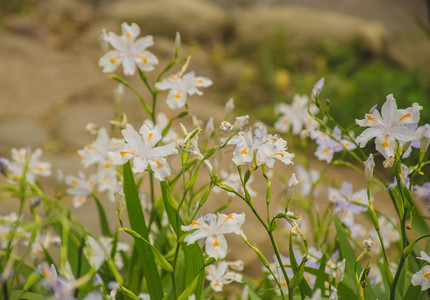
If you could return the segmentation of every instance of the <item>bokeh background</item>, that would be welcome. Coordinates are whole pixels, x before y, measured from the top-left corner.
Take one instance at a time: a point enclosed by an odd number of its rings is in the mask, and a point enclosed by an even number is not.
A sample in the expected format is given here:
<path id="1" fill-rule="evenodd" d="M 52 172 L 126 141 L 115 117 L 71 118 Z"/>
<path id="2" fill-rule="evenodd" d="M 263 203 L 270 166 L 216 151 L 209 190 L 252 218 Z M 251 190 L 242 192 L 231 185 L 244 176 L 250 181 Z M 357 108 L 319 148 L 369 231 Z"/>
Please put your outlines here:
<path id="1" fill-rule="evenodd" d="M 160 64 L 154 74 L 173 58 L 175 32 L 181 32 L 181 55 L 192 55 L 189 70 L 212 79 L 215 84 L 204 91 L 204 96 L 190 99 L 190 110 L 206 122 L 212 115 L 217 125 L 222 120 L 225 101 L 234 96 L 238 115 L 249 114 L 254 121 L 258 119 L 270 124 L 274 122 L 273 108 L 275 103 L 283 102 L 290 103 L 294 93 L 309 95 L 314 83 L 324 76 L 326 81 L 321 97 L 330 99 L 331 111 L 342 125 L 351 125 L 375 104 L 382 105 L 387 94 L 393 93 L 401 109 L 417 101 L 424 107 L 421 124 L 430 121 L 430 1 L 416 0 L 221 0 L 0 0 L 0 156 L 10 157 L 10 148 L 17 147 L 43 148 L 43 158 L 53 163 L 53 174 L 60 168 L 65 175 L 76 175 L 82 168 L 75 152 L 93 141 L 93 137 L 84 129 L 89 121 L 108 128 L 114 109 L 114 90 L 118 84 L 103 74 L 97 63 L 102 53 L 98 41 L 102 28 L 120 34 L 120 24 L 125 21 L 139 23 L 143 35 L 154 35 L 155 45 L 149 50 L 159 58 Z M 119 108 L 127 113 L 129 121 L 138 127 L 147 116 L 134 96 L 126 91 Z M 93 205 L 78 212 L 84 222 L 97 226 Z M 361 181 L 348 171 L 332 175 L 340 180 Z M 6 214 L 13 206 L 13 200 L 1 203 L 0 214 Z M 256 187 L 264 196 L 264 182 L 258 182 Z M 236 253 L 237 259 L 250 254 L 254 259 L 255 253 Z M 315 162 L 316 169 L 321 168 L 321 163 Z M 244 246 L 240 240 L 232 243 Z M 131 82 L 139 84 L 135 77 Z"/>
<path id="2" fill-rule="evenodd" d="M 194 101 L 201 118 L 207 119 L 232 96 L 240 112 L 250 113 L 263 120 L 273 123 L 273 102 L 289 102 L 295 93 L 308 94 L 316 81 L 323 76 L 327 79 L 322 96 L 331 100 L 331 110 L 343 125 L 349 124 L 376 103 L 383 104 L 386 94 L 393 93 L 401 108 L 418 101 L 424 108 L 421 118 L 430 122 L 430 47 L 429 0 L 332 0 L 328 1 L 306 0 L 180 0 L 42 0 L 0 0 L 0 155 L 7 155 L 10 148 L 30 145 L 44 148 L 45 152 L 56 157 L 72 154 L 92 139 L 83 129 L 89 121 L 105 126 L 112 117 L 114 83 L 102 74 L 97 62 L 102 53 L 97 42 L 102 28 L 119 33 L 122 21 L 139 23 L 143 35 L 152 34 L 156 45 L 151 49 L 159 58 L 162 65 L 172 58 L 175 33 L 180 31 L 182 38 L 182 55 L 192 54 L 191 67 L 198 74 L 212 78 L 215 84 L 205 92 L 205 103 Z M 137 121 L 143 116 L 130 114 L 130 119 Z M 124 108 L 136 100 L 124 99 Z"/>

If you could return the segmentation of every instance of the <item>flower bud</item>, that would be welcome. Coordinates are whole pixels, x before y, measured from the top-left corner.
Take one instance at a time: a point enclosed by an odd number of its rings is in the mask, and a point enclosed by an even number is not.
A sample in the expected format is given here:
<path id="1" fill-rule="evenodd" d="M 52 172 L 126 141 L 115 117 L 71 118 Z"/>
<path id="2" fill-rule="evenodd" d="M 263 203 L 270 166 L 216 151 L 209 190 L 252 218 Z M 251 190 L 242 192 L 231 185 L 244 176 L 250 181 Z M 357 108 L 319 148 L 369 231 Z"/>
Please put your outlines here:
<path id="1" fill-rule="evenodd" d="M 323 77 L 315 84 L 312 90 L 311 98 L 314 99 L 318 97 L 324 85 L 324 77 Z"/>
<path id="2" fill-rule="evenodd" d="M 227 118 L 229 114 L 233 111 L 235 107 L 234 103 L 234 99 L 232 98 L 231 98 L 226 102 L 224 112 L 224 118 Z"/>
<path id="3" fill-rule="evenodd" d="M 338 265 L 336 270 L 336 274 L 335 279 L 336 284 L 340 282 L 342 280 L 344 273 L 345 269 L 345 265 L 346 261 L 344 258 Z"/>
<path id="4" fill-rule="evenodd" d="M 175 47 L 176 51 L 178 51 L 180 47 L 181 43 L 181 37 L 179 32 L 176 32 L 175 41 Z"/>
<path id="5" fill-rule="evenodd" d="M 222 121 L 220 126 L 219 129 L 225 132 L 231 131 L 230 130 L 234 127 L 231 125 L 232 124 L 226 121 Z"/>
<path id="6" fill-rule="evenodd" d="M 31 205 L 30 203 L 31 208 L 35 208 L 40 205 L 41 201 L 42 200 L 38 197 L 35 197 L 31 203 Z"/>
<path id="7" fill-rule="evenodd" d="M 371 153 L 366 161 L 364 161 L 365 171 L 365 177 L 368 182 L 369 182 L 372 180 L 373 174 L 373 170 L 375 165 L 373 157 L 373 154 Z"/>
<path id="8" fill-rule="evenodd" d="M 10 163 L 8 159 L 2 157 L 1 159 L 0 157 L 0 173 L 4 175 L 5 176 L 6 176 L 8 171 L 9 165 Z"/>

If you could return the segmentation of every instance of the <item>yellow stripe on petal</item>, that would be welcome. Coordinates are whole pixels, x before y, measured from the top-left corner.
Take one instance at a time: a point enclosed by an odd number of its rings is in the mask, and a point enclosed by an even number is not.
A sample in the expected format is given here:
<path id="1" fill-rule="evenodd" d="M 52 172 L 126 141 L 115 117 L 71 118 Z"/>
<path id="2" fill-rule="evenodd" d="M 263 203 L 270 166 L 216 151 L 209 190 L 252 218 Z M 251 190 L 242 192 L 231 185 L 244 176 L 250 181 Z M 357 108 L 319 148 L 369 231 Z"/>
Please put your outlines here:
<path id="1" fill-rule="evenodd" d="M 389 139 L 388 135 L 386 135 L 383 140 L 382 143 L 382 147 L 387 148 L 389 147 Z"/>
<path id="2" fill-rule="evenodd" d="M 401 121 L 405 119 L 411 119 L 412 117 L 411 113 L 405 113 L 402 117 L 401 116 L 399 120 Z"/>
<path id="3" fill-rule="evenodd" d="M 113 56 L 115 57 L 111 57 L 109 60 L 110 63 L 113 64 L 121 57 L 119 56 Z"/>
<path id="4" fill-rule="evenodd" d="M 153 161 L 157 164 L 157 168 L 159 169 L 163 167 L 164 166 L 163 163 L 160 162 L 160 161 L 153 159 L 151 160 Z"/>

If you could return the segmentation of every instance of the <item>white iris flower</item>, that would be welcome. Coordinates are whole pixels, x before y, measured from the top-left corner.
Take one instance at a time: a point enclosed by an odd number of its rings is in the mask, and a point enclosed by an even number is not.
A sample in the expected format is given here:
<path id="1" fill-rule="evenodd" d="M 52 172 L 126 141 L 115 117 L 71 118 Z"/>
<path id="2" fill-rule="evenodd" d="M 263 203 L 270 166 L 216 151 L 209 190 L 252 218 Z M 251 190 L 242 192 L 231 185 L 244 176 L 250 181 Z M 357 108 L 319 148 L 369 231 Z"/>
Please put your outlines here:
<path id="1" fill-rule="evenodd" d="M 172 173 L 165 157 L 177 153 L 176 143 L 172 142 L 166 145 L 160 146 L 156 146 L 161 139 L 161 131 L 157 125 L 150 129 L 145 123 L 140 129 L 139 132 L 135 131 L 132 125 L 127 124 L 126 127 L 122 132 L 125 142 L 114 151 L 107 153 L 114 165 L 122 165 L 133 158 L 133 163 L 132 172 L 137 173 L 143 172 L 147 169 L 148 165 L 158 180 L 162 181 Z"/>
<path id="2" fill-rule="evenodd" d="M 189 245 L 202 238 L 206 238 L 206 245 L 205 249 L 208 255 L 216 259 L 223 259 L 227 253 L 227 242 L 223 234 L 234 233 L 238 235 L 244 235 L 240 228 L 245 221 L 245 213 L 239 214 L 233 213 L 228 215 L 222 214 L 214 215 L 216 214 L 206 214 L 205 216 L 193 221 L 191 225 L 181 226 L 182 231 L 196 230 L 186 236 L 184 240 Z"/>
<path id="3" fill-rule="evenodd" d="M 110 32 L 103 38 L 116 50 L 112 50 L 106 53 L 99 61 L 99 66 L 103 68 L 103 72 L 109 73 L 115 71 L 120 64 L 122 64 L 125 75 L 134 75 L 137 66 L 141 71 L 150 71 L 154 69 L 154 65 L 158 64 L 158 59 L 150 52 L 145 50 L 154 44 L 152 36 L 147 36 L 135 40 L 140 33 L 140 29 L 138 25 L 134 23 L 130 25 L 124 22 L 121 26 L 123 35 L 119 36 L 114 33 Z"/>
<path id="4" fill-rule="evenodd" d="M 410 107 L 406 109 L 397 109 L 397 105 L 392 93 L 386 97 L 386 101 L 381 109 L 381 113 L 375 109 L 370 113 L 365 115 L 365 118 L 361 120 L 355 120 L 357 124 L 363 127 L 369 127 L 362 132 L 356 139 L 356 142 L 362 147 L 364 147 L 370 139 L 376 137 L 375 142 L 376 150 L 384 156 L 387 160 L 395 155 L 396 141 L 403 143 L 417 139 L 417 134 L 406 126 L 408 124 L 416 124 L 419 120 L 419 112 L 423 107 L 415 103 Z"/>
<path id="5" fill-rule="evenodd" d="M 172 109 L 178 109 L 184 107 L 186 103 L 187 98 L 187 94 L 192 95 L 196 94 L 200 95 L 204 94 L 197 88 L 202 87 L 207 87 L 212 85 L 212 81 L 205 77 L 199 76 L 195 76 L 194 72 L 189 72 L 182 76 L 178 74 L 170 75 L 170 76 L 155 84 L 155 87 L 160 90 L 170 90 L 170 91 L 167 97 L 167 102 L 168 106 Z"/>

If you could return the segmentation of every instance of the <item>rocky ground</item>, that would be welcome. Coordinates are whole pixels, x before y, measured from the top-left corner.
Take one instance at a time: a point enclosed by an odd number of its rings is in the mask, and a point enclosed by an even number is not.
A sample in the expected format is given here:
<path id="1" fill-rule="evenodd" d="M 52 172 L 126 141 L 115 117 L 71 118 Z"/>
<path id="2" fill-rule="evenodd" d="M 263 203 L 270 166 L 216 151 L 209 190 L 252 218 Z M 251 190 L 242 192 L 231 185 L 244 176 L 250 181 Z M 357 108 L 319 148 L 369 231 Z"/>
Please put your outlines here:
<path id="1" fill-rule="evenodd" d="M 102 53 L 97 40 L 102 28 L 119 33 L 122 21 L 139 23 L 144 34 L 153 34 L 156 44 L 151 50 L 160 59 L 160 65 L 165 65 L 173 55 L 175 32 L 180 31 L 182 38 L 182 54 L 192 56 L 190 68 L 214 81 L 213 87 L 206 90 L 204 98 L 194 98 L 190 105 L 192 110 L 205 120 L 214 115 L 216 122 L 222 119 L 224 102 L 230 97 L 223 92 L 223 87 L 234 84 L 249 72 L 258 72 L 253 65 L 241 59 L 240 54 L 262 43 L 280 29 L 288 36 L 288 46 L 299 51 L 316 44 L 323 39 L 331 39 L 341 43 L 354 43 L 372 53 L 384 55 L 408 69 L 419 68 L 430 73 L 430 40 L 418 25 L 417 20 L 424 22 L 429 19 L 424 1 L 362 0 L 308 1 L 244 0 L 231 1 L 175 0 L 141 1 L 135 0 L 113 1 L 84 1 L 46 0 L 30 8 L 28 12 L 14 13 L 0 12 L 0 156 L 9 157 L 11 147 L 44 148 L 44 158 L 52 162 L 54 170 L 61 169 L 67 174 L 76 174 L 81 168 L 75 152 L 92 141 L 92 137 L 84 130 L 87 123 L 92 122 L 106 127 L 113 114 L 113 91 L 117 84 L 102 73 L 96 62 Z M 126 93 L 120 108 L 127 113 L 130 121 L 138 126 L 146 116 L 131 93 Z M 89 203 L 82 218 L 86 220 L 93 210 Z M 6 213 L 12 205 L 5 203 L 0 210 L 0 214 Z M 228 60 L 224 52 L 230 53 L 236 58 Z"/>

